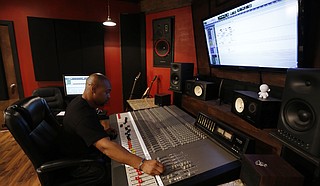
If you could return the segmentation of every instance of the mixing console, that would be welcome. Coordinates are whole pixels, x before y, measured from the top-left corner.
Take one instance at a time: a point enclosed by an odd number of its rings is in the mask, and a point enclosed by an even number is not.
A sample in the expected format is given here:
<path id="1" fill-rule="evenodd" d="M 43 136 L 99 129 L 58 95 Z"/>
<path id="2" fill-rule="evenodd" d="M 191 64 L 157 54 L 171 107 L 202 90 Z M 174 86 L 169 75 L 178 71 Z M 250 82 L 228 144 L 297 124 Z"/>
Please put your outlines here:
<path id="1" fill-rule="evenodd" d="M 147 110 L 142 110 L 132 113 L 135 121 L 136 121 L 139 130 L 143 137 L 145 143 L 149 152 L 154 152 L 161 151 L 165 150 L 197 141 L 206 138 L 204 134 L 198 130 L 195 130 L 195 127 L 191 124 L 187 122 L 183 123 L 176 119 L 172 119 L 173 117 L 168 112 L 168 111 L 161 107 Z"/>
<path id="2" fill-rule="evenodd" d="M 133 119 L 131 115 L 128 111 L 128 113 L 124 113 L 120 114 L 117 115 L 117 121 L 120 125 L 119 126 L 119 135 L 122 136 L 121 141 L 121 145 L 132 153 L 137 155 L 143 158 L 150 159 L 151 159 L 150 155 L 149 155 L 148 151 L 146 151 L 144 142 L 141 139 L 141 138 L 140 134 L 135 132 L 137 129 Z M 127 175 L 128 185 L 158 185 L 156 181 L 155 177 L 145 174 L 141 171 L 137 169 L 135 169 L 127 165 L 125 165 L 125 167 Z"/>
<path id="3" fill-rule="evenodd" d="M 175 106 L 159 107 L 117 114 L 110 116 L 110 122 L 113 127 L 119 130 L 119 136 L 118 141 L 121 145 L 132 153 L 147 159 L 156 159 L 165 165 L 165 172 L 159 176 L 151 176 L 146 174 L 127 165 L 122 165 L 112 161 L 113 186 L 121 185 L 148 185 L 152 186 L 171 185 L 189 185 L 202 184 L 209 179 L 222 175 L 225 175 L 240 169 L 240 165 L 239 156 L 235 153 L 244 152 L 245 145 L 241 146 L 242 150 L 237 147 L 238 152 L 230 150 L 221 146 L 230 144 L 226 143 L 222 144 L 215 140 L 214 135 L 209 135 L 208 130 L 203 130 L 208 125 L 204 123 L 204 116 L 201 116 L 201 121 L 195 119 Z M 241 142 L 246 143 L 245 139 L 242 135 L 241 138 L 237 137 L 236 132 L 229 130 L 224 127 L 217 127 L 221 129 L 223 128 L 226 132 L 224 138 L 230 137 L 244 140 Z M 216 184 L 220 183 L 216 180 L 209 184 Z M 237 177 L 230 176 L 230 180 Z M 214 131 L 211 126 L 210 130 Z M 229 133 L 233 136 L 228 135 Z"/>

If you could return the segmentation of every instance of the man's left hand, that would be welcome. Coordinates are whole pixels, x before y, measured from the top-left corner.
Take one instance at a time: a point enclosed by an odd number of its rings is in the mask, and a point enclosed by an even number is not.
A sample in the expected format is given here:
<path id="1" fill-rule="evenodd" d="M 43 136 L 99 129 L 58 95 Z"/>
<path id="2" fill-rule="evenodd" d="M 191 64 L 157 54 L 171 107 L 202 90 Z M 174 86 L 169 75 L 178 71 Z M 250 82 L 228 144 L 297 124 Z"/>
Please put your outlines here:
<path id="1" fill-rule="evenodd" d="M 117 136 L 118 135 L 116 130 L 110 127 L 106 130 L 106 132 L 110 139 L 111 140 L 115 139 Z"/>

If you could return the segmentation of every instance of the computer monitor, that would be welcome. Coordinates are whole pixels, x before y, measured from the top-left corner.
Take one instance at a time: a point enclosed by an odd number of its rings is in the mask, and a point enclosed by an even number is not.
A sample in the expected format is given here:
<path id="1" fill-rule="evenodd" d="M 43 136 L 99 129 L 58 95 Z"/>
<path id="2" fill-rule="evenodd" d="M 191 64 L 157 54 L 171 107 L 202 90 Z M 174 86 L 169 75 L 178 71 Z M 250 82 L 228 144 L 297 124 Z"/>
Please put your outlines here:
<path id="1" fill-rule="evenodd" d="M 63 75 L 63 81 L 65 93 L 66 96 L 70 96 L 81 95 L 84 91 L 86 83 L 86 79 L 90 76 L 86 75 Z"/>
<path id="2" fill-rule="evenodd" d="M 239 69 L 248 67 L 263 68 L 274 68 L 286 70 L 288 68 L 298 68 L 298 0 L 256 0 L 226 11 L 221 14 L 205 19 L 203 23 L 210 63 L 211 67 L 231 67 Z"/>

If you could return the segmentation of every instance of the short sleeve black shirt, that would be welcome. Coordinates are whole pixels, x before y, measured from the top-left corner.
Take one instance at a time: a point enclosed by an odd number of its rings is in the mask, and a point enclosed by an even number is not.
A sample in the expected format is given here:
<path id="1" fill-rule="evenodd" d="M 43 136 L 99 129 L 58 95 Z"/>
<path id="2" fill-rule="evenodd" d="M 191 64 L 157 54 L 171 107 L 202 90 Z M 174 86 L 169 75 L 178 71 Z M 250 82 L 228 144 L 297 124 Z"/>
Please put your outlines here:
<path id="1" fill-rule="evenodd" d="M 96 141 L 108 136 L 107 135 L 99 121 L 95 108 L 90 107 L 86 100 L 79 96 L 71 101 L 67 108 L 63 121 L 63 128 L 61 144 L 63 154 L 64 154 L 70 157 L 82 157 L 89 156 L 102 153 L 93 145 Z"/>

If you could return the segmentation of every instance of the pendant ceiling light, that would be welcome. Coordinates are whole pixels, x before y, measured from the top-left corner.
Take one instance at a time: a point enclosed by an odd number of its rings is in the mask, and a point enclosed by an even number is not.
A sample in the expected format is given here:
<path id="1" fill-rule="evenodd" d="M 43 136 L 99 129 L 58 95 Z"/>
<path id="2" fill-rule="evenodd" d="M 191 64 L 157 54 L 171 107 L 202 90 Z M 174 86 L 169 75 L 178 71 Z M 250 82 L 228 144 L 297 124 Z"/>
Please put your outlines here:
<path id="1" fill-rule="evenodd" d="M 111 20 L 110 15 L 110 11 L 109 0 L 108 0 L 107 13 L 108 13 L 107 20 L 103 22 L 103 25 L 108 26 L 116 26 L 116 23 Z"/>

